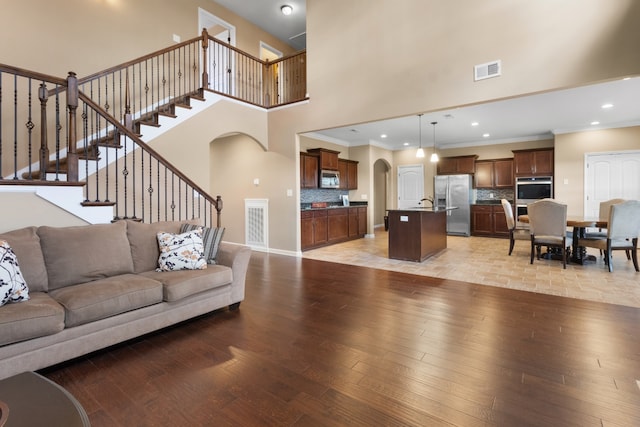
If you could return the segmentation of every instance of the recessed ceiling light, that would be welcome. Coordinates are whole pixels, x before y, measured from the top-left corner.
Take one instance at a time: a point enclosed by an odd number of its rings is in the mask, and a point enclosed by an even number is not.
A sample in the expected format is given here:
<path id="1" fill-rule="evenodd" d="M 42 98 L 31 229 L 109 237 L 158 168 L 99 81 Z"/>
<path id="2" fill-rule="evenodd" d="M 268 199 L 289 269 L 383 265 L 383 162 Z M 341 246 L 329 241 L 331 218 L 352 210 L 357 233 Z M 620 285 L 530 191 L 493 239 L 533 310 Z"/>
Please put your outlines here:
<path id="1" fill-rule="evenodd" d="M 292 14 L 293 9 L 292 6 L 288 5 L 284 5 L 282 6 L 281 7 L 281 12 L 285 15 L 287 16 Z"/>
<path id="2" fill-rule="evenodd" d="M 472 121 L 471 126 L 477 126 L 480 124 L 477 122 L 473 122 Z"/>
<path id="3" fill-rule="evenodd" d="M 606 109 L 612 108 L 614 105 L 610 103 L 605 103 L 607 104 L 603 104 L 601 108 Z"/>
<path id="4" fill-rule="evenodd" d="M 408 142 L 404 142 L 403 144 L 404 146 L 408 146 L 411 144 Z"/>
<path id="5" fill-rule="evenodd" d="M 601 123 L 598 121 L 593 121 L 589 124 L 594 125 L 598 125 Z"/>
<path id="6" fill-rule="evenodd" d="M 489 133 L 486 133 L 482 135 L 484 137 L 482 138 L 486 138 L 490 137 L 490 134 Z"/>
<path id="7" fill-rule="evenodd" d="M 380 137 L 383 138 L 387 138 L 387 135 L 385 134 L 381 134 Z"/>

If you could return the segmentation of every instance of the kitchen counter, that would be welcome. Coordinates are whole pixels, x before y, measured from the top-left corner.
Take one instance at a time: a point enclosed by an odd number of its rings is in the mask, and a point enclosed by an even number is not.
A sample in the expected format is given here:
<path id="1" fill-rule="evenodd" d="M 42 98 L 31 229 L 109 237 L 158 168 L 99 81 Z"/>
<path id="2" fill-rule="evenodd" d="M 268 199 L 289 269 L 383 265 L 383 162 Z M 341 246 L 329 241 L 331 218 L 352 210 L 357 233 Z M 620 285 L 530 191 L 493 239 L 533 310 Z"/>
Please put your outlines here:
<path id="1" fill-rule="evenodd" d="M 501 199 L 492 199 L 490 200 L 478 200 L 474 203 L 472 204 L 479 205 L 501 205 Z M 512 204 L 515 203 L 511 200 L 508 201 Z"/>
<path id="2" fill-rule="evenodd" d="M 313 207 L 311 203 L 301 203 L 301 211 L 315 210 L 330 209 L 347 208 L 352 207 L 368 207 L 368 202 L 363 202 L 355 201 L 348 204 L 350 205 L 343 205 L 342 202 L 327 202 L 326 206 Z"/>
<path id="3" fill-rule="evenodd" d="M 388 242 L 388 258 L 421 262 L 446 248 L 447 242 L 446 221 L 448 211 L 458 208 L 453 207 L 444 208 L 416 207 L 405 209 L 388 211 L 389 223 Z"/>
<path id="4" fill-rule="evenodd" d="M 388 210 L 388 212 L 395 211 L 410 211 L 431 212 L 435 213 L 436 212 L 444 212 L 456 209 L 459 209 L 456 207 L 423 207 L 417 206 L 419 207 L 413 207 L 402 209 Z"/>

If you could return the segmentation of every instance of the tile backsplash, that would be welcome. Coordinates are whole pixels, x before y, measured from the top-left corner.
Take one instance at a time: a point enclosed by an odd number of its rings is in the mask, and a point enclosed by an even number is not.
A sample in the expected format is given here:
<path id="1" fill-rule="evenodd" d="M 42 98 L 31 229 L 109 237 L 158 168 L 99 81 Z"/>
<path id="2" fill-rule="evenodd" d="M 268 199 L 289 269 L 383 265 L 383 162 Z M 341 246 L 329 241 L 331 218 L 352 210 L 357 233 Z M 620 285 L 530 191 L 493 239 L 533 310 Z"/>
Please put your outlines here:
<path id="1" fill-rule="evenodd" d="M 476 200 L 499 200 L 503 198 L 510 201 L 514 201 L 514 189 L 476 189 Z M 493 198 L 490 198 L 491 194 L 493 194 Z"/>
<path id="2" fill-rule="evenodd" d="M 315 202 L 342 203 L 341 195 L 349 195 L 349 190 L 329 189 L 301 189 L 300 194 L 300 200 L 301 204 L 305 204 Z"/>

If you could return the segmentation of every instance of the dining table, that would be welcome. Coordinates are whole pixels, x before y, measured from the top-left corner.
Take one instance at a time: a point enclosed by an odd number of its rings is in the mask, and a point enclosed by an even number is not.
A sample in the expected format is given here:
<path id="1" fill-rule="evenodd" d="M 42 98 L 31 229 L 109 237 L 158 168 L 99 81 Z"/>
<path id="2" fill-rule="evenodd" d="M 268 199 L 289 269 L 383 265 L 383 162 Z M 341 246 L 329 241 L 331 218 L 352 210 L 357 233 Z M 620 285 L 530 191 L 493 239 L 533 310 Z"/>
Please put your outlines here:
<path id="1" fill-rule="evenodd" d="M 579 246 L 579 239 L 586 237 L 586 228 L 607 228 L 607 221 L 585 217 L 577 216 L 567 216 L 567 227 L 572 227 L 572 237 L 571 254 L 569 260 L 572 263 L 583 265 L 583 264 L 596 261 L 596 257 L 592 255 L 588 255 L 584 246 Z M 529 224 L 529 219 L 528 215 L 518 215 L 518 221 Z"/>

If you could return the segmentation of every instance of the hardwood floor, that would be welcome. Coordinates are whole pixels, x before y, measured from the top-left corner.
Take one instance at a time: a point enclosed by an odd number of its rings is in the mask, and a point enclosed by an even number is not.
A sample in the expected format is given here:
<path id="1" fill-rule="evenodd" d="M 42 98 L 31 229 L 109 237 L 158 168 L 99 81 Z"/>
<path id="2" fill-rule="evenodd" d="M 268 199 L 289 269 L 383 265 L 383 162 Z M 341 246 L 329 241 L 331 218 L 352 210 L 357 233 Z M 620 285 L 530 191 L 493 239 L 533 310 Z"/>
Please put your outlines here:
<path id="1" fill-rule="evenodd" d="M 246 299 L 237 312 L 221 311 L 42 372 L 67 389 L 84 405 L 93 426 L 428 426 L 640 426 L 640 392 L 637 381 L 640 371 L 640 309 L 382 270 L 254 252 L 248 273 Z"/>

